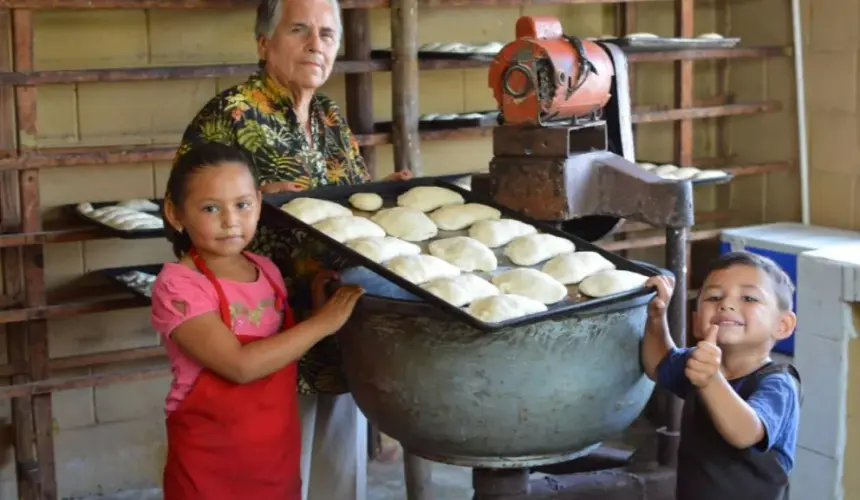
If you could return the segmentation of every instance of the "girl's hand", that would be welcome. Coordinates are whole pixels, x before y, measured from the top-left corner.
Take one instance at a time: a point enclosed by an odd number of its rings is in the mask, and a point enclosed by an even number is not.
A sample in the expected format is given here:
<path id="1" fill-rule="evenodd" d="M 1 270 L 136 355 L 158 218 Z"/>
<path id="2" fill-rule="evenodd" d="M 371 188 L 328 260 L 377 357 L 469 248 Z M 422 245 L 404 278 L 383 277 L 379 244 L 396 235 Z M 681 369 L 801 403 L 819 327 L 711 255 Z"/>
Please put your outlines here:
<path id="1" fill-rule="evenodd" d="M 404 181 L 412 179 L 414 175 L 411 170 L 404 170 L 402 171 L 396 172 L 388 176 L 383 179 L 385 181 Z"/>
<path id="2" fill-rule="evenodd" d="M 323 323 L 323 329 L 326 335 L 330 335 L 336 333 L 347 321 L 351 315 L 360 297 L 364 294 L 364 290 L 360 287 L 356 285 L 347 285 L 338 288 L 330 299 L 319 309 L 314 314 L 314 318 Z"/>
<path id="3" fill-rule="evenodd" d="M 323 307 L 329 297 L 329 294 L 327 288 L 330 283 L 335 282 L 339 279 L 339 275 L 335 272 L 330 270 L 322 270 L 315 275 L 311 283 L 312 305 L 314 311 L 316 311 Z"/>
<path id="4" fill-rule="evenodd" d="M 646 287 L 652 286 L 656 288 L 657 293 L 649 305 L 648 311 L 649 321 L 664 321 L 667 308 L 672 296 L 674 288 L 674 278 L 670 276 L 658 275 L 648 279 L 645 284 Z"/>
<path id="5" fill-rule="evenodd" d="M 273 182 L 261 186 L 261 191 L 265 194 L 274 194 L 288 192 L 301 192 L 305 190 L 300 184 L 293 182 Z"/>

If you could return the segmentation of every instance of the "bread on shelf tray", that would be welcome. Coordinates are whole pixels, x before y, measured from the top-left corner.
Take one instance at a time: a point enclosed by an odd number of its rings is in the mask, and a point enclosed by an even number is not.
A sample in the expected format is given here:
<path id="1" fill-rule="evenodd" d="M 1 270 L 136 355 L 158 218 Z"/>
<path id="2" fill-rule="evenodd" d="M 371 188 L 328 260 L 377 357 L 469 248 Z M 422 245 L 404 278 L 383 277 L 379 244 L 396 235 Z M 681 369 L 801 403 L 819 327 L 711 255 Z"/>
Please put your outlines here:
<path id="1" fill-rule="evenodd" d="M 89 202 L 79 203 L 76 208 L 79 213 L 97 222 L 117 230 L 131 232 L 148 230 L 163 229 L 164 223 L 162 219 L 148 212 L 154 206 L 157 211 L 159 206 L 147 200 L 131 200 L 117 204 L 96 208 Z"/>

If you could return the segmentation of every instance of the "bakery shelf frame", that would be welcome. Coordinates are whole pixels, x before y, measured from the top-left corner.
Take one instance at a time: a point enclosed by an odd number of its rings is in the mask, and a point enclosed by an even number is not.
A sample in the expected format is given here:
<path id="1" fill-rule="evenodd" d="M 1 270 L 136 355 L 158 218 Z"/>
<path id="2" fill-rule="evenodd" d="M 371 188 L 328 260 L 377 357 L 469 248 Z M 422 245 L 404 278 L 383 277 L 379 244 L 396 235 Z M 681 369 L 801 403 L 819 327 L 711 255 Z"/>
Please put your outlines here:
<path id="1" fill-rule="evenodd" d="M 43 85 L 223 78 L 244 75 L 256 70 L 256 64 L 240 64 L 40 71 L 33 66 L 33 12 L 54 9 L 252 9 L 258 0 L 0 0 L 0 33 L 11 34 L 0 41 L 0 106 L 5 112 L 0 122 L 0 263 L 3 275 L 0 290 L 0 330 L 6 333 L 8 361 L 0 366 L 0 376 L 10 379 L 10 385 L 0 386 L 0 400 L 11 398 L 19 498 L 53 500 L 58 498 L 54 458 L 51 392 L 167 376 L 169 372 L 161 366 L 165 354 L 159 346 L 54 358 L 48 357 L 47 319 L 148 306 L 146 301 L 111 285 L 76 293 L 74 297 L 53 296 L 45 288 L 43 245 L 111 238 L 110 234 L 82 221 L 43 224 L 39 208 L 39 169 L 171 161 L 176 144 L 30 149 L 21 146 L 21 134 L 35 135 L 37 128 L 35 87 Z M 372 170 L 376 163 L 376 145 L 393 144 L 396 168 L 422 172 L 419 141 L 469 139 L 489 135 L 491 128 L 418 131 L 417 91 L 421 71 L 488 68 L 488 61 L 419 58 L 417 50 L 418 8 L 442 8 L 566 4 L 614 4 L 617 34 L 621 36 L 636 31 L 636 6 L 649 1 L 675 4 L 677 36 L 692 36 L 694 0 L 342 0 L 345 51 L 333 70 L 347 77 L 347 120 L 359 139 L 363 156 Z M 718 167 L 738 177 L 794 170 L 794 162 L 742 164 L 722 150 L 717 158 L 693 158 L 693 127 L 696 120 L 766 113 L 781 109 L 780 102 L 736 102 L 728 88 L 720 88 L 720 95 L 698 102 L 693 97 L 693 63 L 702 60 L 726 61 L 791 56 L 791 46 L 761 46 L 724 49 L 680 49 L 628 54 L 630 63 L 674 62 L 676 77 L 676 95 L 673 107 L 639 105 L 635 110 L 635 123 L 674 122 L 676 164 Z M 666 236 L 653 236 L 648 225 L 628 222 L 610 239 L 598 243 L 606 249 L 619 252 L 666 245 Z M 372 72 L 392 72 L 392 132 L 379 133 L 372 112 Z M 369 8 L 391 8 L 391 58 L 371 57 Z M 152 366 L 79 377 L 63 377 L 65 370 L 146 361 Z M 731 220 L 731 210 L 697 213 L 697 223 L 708 224 Z M 686 237 L 687 243 L 715 239 L 720 230 L 697 227 Z"/>

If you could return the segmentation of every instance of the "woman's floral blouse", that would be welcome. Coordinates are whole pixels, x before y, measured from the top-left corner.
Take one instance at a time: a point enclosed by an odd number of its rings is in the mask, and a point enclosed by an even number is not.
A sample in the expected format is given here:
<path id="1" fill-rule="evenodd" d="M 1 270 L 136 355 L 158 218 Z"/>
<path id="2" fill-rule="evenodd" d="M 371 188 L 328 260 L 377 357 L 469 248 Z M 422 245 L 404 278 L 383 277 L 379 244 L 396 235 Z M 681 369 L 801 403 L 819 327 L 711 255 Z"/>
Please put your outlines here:
<path id="1" fill-rule="evenodd" d="M 308 141 L 298 122 L 288 93 L 262 71 L 253 75 L 245 82 L 222 92 L 206 104 L 186 129 L 176 157 L 181 155 L 197 143 L 216 142 L 234 146 L 243 151 L 252 162 L 261 184 L 276 182 L 294 182 L 310 190 L 321 186 L 365 183 L 371 179 L 360 153 L 358 143 L 334 102 L 324 95 L 316 94 L 310 105 L 312 145 Z M 277 229 L 267 224 L 264 216 L 249 250 L 269 257 L 279 266 L 290 290 L 290 302 L 299 319 L 310 313 L 310 278 L 321 268 L 338 270 L 345 264 L 335 256 L 327 253 L 303 232 Z M 336 394 L 347 391 L 340 363 L 340 354 L 335 335 L 315 345 L 299 362 L 299 392 L 305 394 L 318 392 Z"/>

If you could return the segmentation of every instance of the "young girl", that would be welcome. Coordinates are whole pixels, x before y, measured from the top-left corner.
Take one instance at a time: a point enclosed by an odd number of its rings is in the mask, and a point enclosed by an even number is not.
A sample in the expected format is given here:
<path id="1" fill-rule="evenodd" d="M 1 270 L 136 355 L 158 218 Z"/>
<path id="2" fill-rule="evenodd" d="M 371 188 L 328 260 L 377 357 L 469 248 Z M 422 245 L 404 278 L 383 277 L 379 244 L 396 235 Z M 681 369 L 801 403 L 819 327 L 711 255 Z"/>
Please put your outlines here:
<path id="1" fill-rule="evenodd" d="M 203 145 L 182 156 L 170 174 L 164 208 L 166 232 L 179 262 L 165 264 L 155 283 L 152 294 L 152 324 L 163 336 L 174 378 L 166 401 L 168 452 L 163 484 L 165 500 L 234 500 L 240 498 L 259 500 L 299 500 L 301 496 L 300 461 L 301 436 L 296 389 L 296 361 L 315 343 L 338 330 L 346 322 L 363 291 L 357 287 L 342 287 L 325 303 L 325 286 L 334 276 L 321 276 L 313 285 L 315 315 L 296 325 L 286 300 L 285 282 L 270 259 L 244 251 L 255 232 L 261 208 L 261 195 L 253 173 L 240 151 L 215 143 Z"/>

